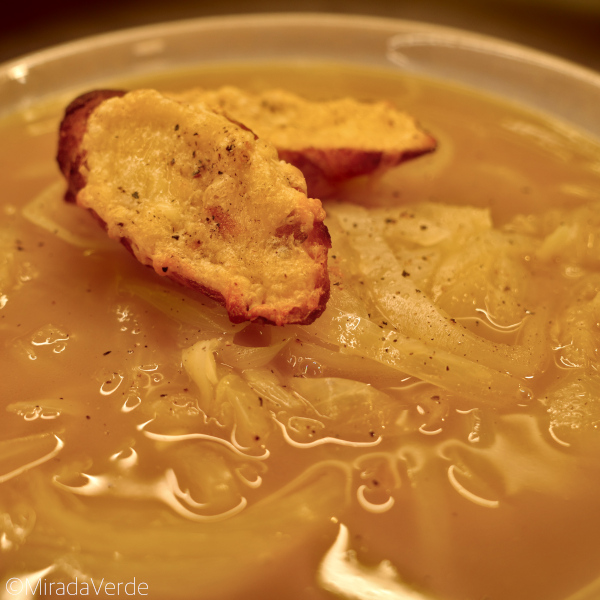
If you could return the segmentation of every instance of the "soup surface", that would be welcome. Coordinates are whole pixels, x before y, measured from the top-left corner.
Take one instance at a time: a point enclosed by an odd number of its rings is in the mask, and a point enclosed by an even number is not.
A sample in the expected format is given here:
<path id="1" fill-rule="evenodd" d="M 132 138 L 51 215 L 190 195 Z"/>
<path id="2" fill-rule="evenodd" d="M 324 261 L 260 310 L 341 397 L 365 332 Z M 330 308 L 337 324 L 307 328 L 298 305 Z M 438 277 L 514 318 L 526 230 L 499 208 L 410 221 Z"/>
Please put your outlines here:
<path id="1" fill-rule="evenodd" d="M 397 73 L 313 65 L 258 65 L 204 70 L 126 84 L 169 90 L 234 84 L 254 91 L 279 86 L 315 99 L 351 96 L 365 100 L 386 98 L 414 115 L 440 143 L 437 152 L 396 168 L 375 181 L 352 180 L 326 208 L 333 245 L 329 259 L 333 291 L 326 313 L 308 328 L 232 325 L 221 307 L 156 275 L 107 238 L 88 213 L 61 201 L 65 186 L 54 162 L 59 119 L 69 97 L 14 115 L 0 124 L 0 330 L 2 350 L 0 365 L 0 597 L 80 595 L 144 595 L 161 598 L 390 598 L 454 600 L 585 600 L 599 597 L 600 475 L 598 342 L 600 330 L 600 145 L 561 123 L 476 94 Z"/>

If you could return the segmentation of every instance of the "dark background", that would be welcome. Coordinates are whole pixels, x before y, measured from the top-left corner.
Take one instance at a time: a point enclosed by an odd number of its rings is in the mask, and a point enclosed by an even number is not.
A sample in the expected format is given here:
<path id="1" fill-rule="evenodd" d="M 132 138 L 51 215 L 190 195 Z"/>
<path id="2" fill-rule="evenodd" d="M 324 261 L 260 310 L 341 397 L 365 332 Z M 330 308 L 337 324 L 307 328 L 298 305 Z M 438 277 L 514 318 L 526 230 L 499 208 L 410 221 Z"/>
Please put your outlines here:
<path id="1" fill-rule="evenodd" d="M 210 15 L 270 12 L 315 12 L 346 13 L 384 16 L 423 21 L 466 29 L 502 38 L 533 47 L 568 59 L 600 71 L 600 0 L 299 0 L 295 3 L 266 0 L 247 2 L 240 0 L 91 0 L 2 0 L 0 14 L 0 62 L 52 45 L 93 34 L 144 24 Z"/>

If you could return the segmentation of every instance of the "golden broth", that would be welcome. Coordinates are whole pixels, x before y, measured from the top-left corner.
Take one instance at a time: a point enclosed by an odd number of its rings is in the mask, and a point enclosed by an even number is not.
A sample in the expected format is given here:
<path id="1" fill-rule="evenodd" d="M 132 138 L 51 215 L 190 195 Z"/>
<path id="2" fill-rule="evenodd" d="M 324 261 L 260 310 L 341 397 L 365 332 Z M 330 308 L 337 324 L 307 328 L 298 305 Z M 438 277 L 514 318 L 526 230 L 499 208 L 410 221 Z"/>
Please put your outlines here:
<path id="1" fill-rule="evenodd" d="M 560 254 L 576 244 L 579 224 L 568 224 L 568 212 L 545 215 L 550 209 L 571 210 L 600 201 L 600 146 L 554 120 L 469 92 L 414 78 L 354 68 L 272 65 L 210 69 L 128 84 L 171 89 L 232 84 L 256 90 L 277 85 L 316 99 L 350 94 L 361 99 L 388 98 L 413 114 L 439 140 L 439 152 L 402 166 L 375 183 L 355 181 L 342 192 L 346 200 L 360 200 L 381 211 L 433 202 L 451 206 L 490 207 L 494 227 L 504 227 L 501 239 L 524 249 L 515 261 L 534 308 L 521 307 L 524 322 L 537 324 L 531 336 L 507 320 L 492 328 L 455 267 L 450 295 L 433 272 L 422 277 L 426 297 L 434 297 L 474 335 L 509 346 L 502 360 L 520 373 L 496 379 L 514 396 L 478 384 L 478 361 L 442 367 L 441 387 L 418 381 L 415 354 L 353 350 L 348 328 L 337 344 L 322 334 L 334 328 L 327 314 L 346 308 L 361 286 L 357 255 L 344 247 L 344 207 L 328 204 L 334 241 L 332 308 L 310 328 L 233 327 L 218 306 L 158 278 L 117 244 L 106 240 L 91 216 L 59 201 L 63 186 L 54 162 L 57 126 L 65 99 L 7 118 L 1 126 L 0 331 L 2 336 L 0 454 L 0 597 L 36 587 L 41 597 L 67 593 L 58 583 L 95 584 L 135 582 L 135 594 L 159 598 L 328 598 L 336 591 L 350 598 L 366 598 L 377 587 L 399 598 L 411 587 L 418 598 L 476 600 L 565 599 L 599 577 L 600 552 L 598 408 L 565 408 L 568 400 L 546 397 L 566 378 L 593 371 L 598 332 L 583 325 L 588 358 L 579 366 L 564 353 L 553 328 L 570 309 L 570 324 L 583 319 L 570 292 L 589 276 L 587 297 L 592 305 L 600 268 L 592 257 Z M 447 247 L 434 240 L 424 249 L 415 241 L 410 265 L 426 268 L 423 253 L 448 270 Z M 388 331 L 383 312 L 356 320 L 359 341 L 363 324 Z M 542 347 L 542 359 L 526 355 L 527 339 Z M 444 231 L 445 222 L 415 209 L 415 214 Z M 511 357 L 513 345 L 530 363 L 520 368 Z M 464 213 L 474 229 L 484 212 Z M 591 230 L 584 245 L 590 253 L 598 242 Z M 366 293 L 360 306 L 374 304 Z"/>

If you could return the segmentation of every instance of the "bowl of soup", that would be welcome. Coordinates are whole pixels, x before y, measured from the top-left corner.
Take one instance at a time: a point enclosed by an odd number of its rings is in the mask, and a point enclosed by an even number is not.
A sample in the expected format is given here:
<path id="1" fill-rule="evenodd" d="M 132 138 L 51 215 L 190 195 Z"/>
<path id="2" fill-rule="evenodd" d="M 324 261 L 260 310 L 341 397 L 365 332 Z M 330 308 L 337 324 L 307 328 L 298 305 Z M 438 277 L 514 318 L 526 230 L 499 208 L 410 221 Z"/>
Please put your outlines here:
<path id="1" fill-rule="evenodd" d="M 597 502 L 600 498 L 600 378 L 597 367 L 600 338 L 600 76 L 575 65 L 514 45 L 460 31 L 397 20 L 325 15 L 263 15 L 191 20 L 98 36 L 27 56 L 0 67 L 0 204 L 0 330 L 2 334 L 0 448 L 0 598 L 84 595 L 195 599 L 273 598 L 591 600 L 600 594 Z M 80 93 L 99 88 L 150 88 L 167 92 L 235 86 L 253 93 L 280 88 L 316 102 L 349 97 L 365 102 L 384 100 L 411 114 L 437 141 L 436 151 L 372 177 L 354 177 L 323 203 L 332 244 L 328 260 L 332 291 L 325 312 L 310 325 L 234 324 L 219 303 L 146 270 L 85 211 L 64 201 L 66 186 L 55 160 L 59 124 L 67 104 Z"/>

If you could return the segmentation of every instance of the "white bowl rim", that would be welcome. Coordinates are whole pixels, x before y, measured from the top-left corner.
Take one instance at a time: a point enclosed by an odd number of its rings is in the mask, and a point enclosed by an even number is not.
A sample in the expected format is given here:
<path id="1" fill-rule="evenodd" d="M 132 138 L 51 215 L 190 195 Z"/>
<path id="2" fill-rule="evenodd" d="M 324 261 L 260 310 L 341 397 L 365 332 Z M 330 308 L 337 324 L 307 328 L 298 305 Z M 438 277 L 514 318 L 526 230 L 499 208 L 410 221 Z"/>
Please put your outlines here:
<path id="1" fill-rule="evenodd" d="M 100 50 L 108 51 L 112 47 L 125 49 L 139 42 L 150 41 L 161 37 L 173 40 L 190 33 L 213 33 L 230 30 L 247 34 L 260 30 L 274 33 L 283 29 L 307 34 L 335 32 L 344 33 L 336 39 L 347 42 L 353 32 L 364 40 L 377 40 L 379 48 L 387 44 L 388 54 L 383 50 L 376 60 L 388 67 L 399 66 L 409 72 L 450 80 L 467 87 L 478 88 L 556 116 L 600 139 L 600 115 L 596 108 L 600 102 L 600 74 L 588 68 L 551 54 L 497 38 L 456 28 L 423 22 L 355 14 L 340 14 L 313 12 L 275 12 L 201 17 L 139 26 L 86 37 L 18 57 L 0 65 L 0 90 L 29 92 L 28 102 L 39 100 L 35 88 L 15 84 L 21 74 L 43 71 L 44 65 L 59 64 L 61 60 Z M 396 55 L 398 62 L 390 58 L 390 43 L 397 43 L 401 49 Z M 44 82 L 44 97 L 53 96 L 52 83 Z M 23 105 L 4 100 L 9 112 Z M 348 62 L 359 64 L 359 54 L 355 53 Z M 215 61 L 198 57 L 198 64 Z M 426 53 L 437 50 L 434 60 Z M 309 60 L 319 60 L 314 53 Z M 251 47 L 248 54 L 254 60 Z M 11 98 L 11 93 L 5 93 L 5 98 Z M 408 55 L 406 64 L 401 62 Z"/>
<path id="2" fill-rule="evenodd" d="M 589 80 L 600 87 L 600 73 L 564 58 L 514 42 L 464 29 L 413 20 L 355 14 L 344 14 L 312 12 L 275 12 L 271 13 L 249 13 L 198 17 L 137 26 L 84 37 L 25 54 L 0 64 L 0 85 L 4 75 L 16 66 L 24 64 L 31 67 L 72 55 L 91 47 L 105 47 L 148 38 L 158 34 L 169 35 L 202 29 L 254 27 L 258 25 L 271 27 L 290 26 L 332 27 L 339 26 L 384 31 L 393 28 L 415 33 L 426 31 L 455 40 L 469 46 L 478 45 L 486 51 L 496 50 L 497 54 L 523 59 L 557 71 L 562 71 L 579 78 Z"/>

